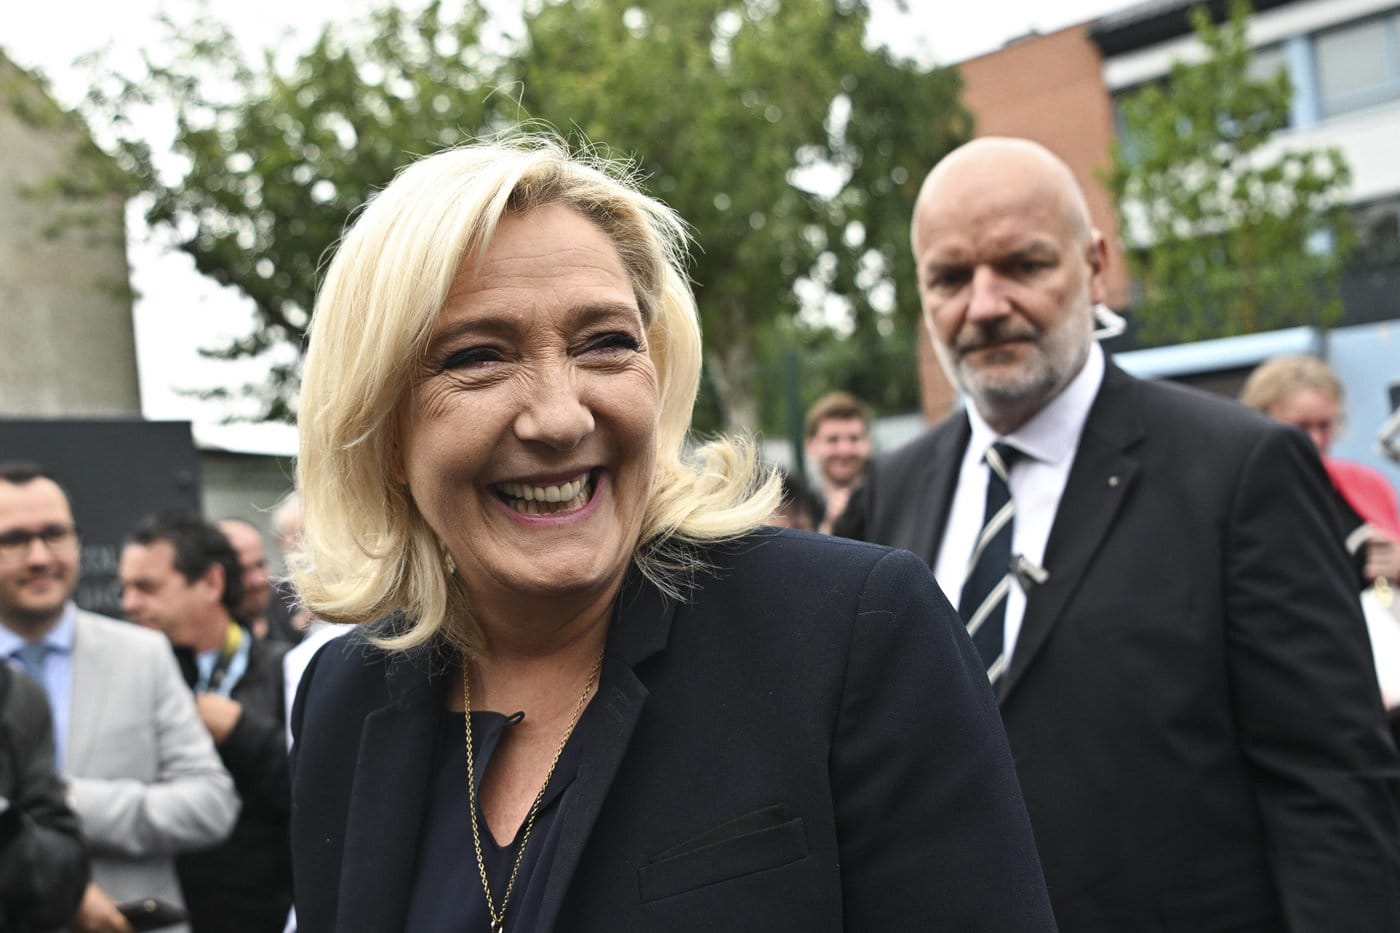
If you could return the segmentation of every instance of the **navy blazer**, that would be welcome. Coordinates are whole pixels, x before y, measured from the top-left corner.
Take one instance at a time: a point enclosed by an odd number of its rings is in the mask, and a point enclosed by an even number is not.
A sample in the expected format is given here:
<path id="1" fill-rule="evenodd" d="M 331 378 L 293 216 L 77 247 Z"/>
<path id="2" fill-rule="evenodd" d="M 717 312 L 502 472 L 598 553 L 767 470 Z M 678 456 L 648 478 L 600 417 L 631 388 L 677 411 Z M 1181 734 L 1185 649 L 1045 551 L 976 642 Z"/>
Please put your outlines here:
<path id="1" fill-rule="evenodd" d="M 1087 420 L 1048 539 L 1043 564 L 1050 578 L 1029 592 L 1020 635 L 998 697 L 1058 920 L 1065 931 L 1327 933 L 1400 931 L 1400 837 L 1393 795 L 1400 772 L 1380 703 L 1367 637 L 1326 477 L 1314 448 L 1303 434 L 1232 402 L 1178 386 L 1140 381 L 1110 363 Z M 868 540 L 904 547 L 935 562 L 970 430 L 961 411 L 873 465 L 847 525 Z"/>
<path id="2" fill-rule="evenodd" d="M 604 738 L 585 745 L 544 896 L 541 929 L 567 931 L 881 931 L 914 929 L 1048 931 L 1055 929 L 1029 826 L 991 690 L 965 631 L 922 561 L 907 552 L 766 528 L 729 544 L 704 549 L 685 602 L 670 601 L 634 570 L 625 582 L 610 629 L 596 704 L 606 705 Z M 388 655 L 355 634 L 322 650 L 307 671 L 294 712 L 293 839 L 297 914 L 302 933 L 400 931 L 411 891 L 437 714 L 446 702 L 449 664 L 431 650 Z"/>

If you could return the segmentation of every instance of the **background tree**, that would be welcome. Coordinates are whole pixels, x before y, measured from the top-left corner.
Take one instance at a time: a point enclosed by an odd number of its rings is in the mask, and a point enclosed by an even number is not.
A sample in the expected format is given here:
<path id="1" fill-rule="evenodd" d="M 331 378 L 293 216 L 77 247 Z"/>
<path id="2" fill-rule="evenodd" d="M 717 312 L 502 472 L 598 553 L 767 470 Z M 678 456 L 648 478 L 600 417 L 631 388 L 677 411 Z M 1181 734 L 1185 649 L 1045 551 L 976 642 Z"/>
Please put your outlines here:
<path id="1" fill-rule="evenodd" d="M 517 22 L 494 21 L 474 2 L 461 7 L 434 2 L 415 12 L 384 7 L 357 28 L 327 26 L 308 50 L 247 65 L 227 29 L 212 20 L 170 25 L 170 41 L 148 55 L 144 74 L 99 82 L 88 107 L 90 123 L 113 127 L 111 148 L 149 203 L 147 219 L 170 232 L 201 272 L 250 296 L 257 311 L 254 331 L 211 354 L 241 359 L 286 343 L 301 348 L 321 265 L 352 212 L 411 158 L 528 120 L 543 120 L 578 142 L 596 142 L 636 163 L 647 187 L 694 225 L 698 247 L 692 269 L 706 333 L 708 413 L 729 427 L 759 428 L 764 396 L 782 391 L 774 362 L 786 336 L 799 332 L 809 345 L 853 333 L 872 349 L 868 367 L 886 381 L 902 383 L 910 408 L 918 397 L 912 353 L 891 373 L 886 344 L 908 346 L 916 314 L 906 228 L 922 169 L 967 136 L 969 120 L 956 101 L 957 79 L 952 71 L 924 69 L 864 46 L 868 9 L 863 0 L 582 0 L 531 4 Z M 263 416 L 292 419 L 299 355 L 282 354 L 266 382 L 251 387 Z M 177 123 L 169 159 L 134 132 L 133 112 L 150 105 L 173 108 Z M 811 314 L 797 325 L 799 281 L 836 315 Z"/>
<path id="2" fill-rule="evenodd" d="M 1264 76 L 1253 75 L 1246 31 L 1249 5 L 1235 2 L 1228 22 L 1216 27 L 1205 8 L 1197 7 L 1189 16 L 1207 56 L 1198 63 L 1175 62 L 1166 81 L 1144 87 L 1122 100 L 1123 141 L 1115 147 L 1109 183 L 1128 245 L 1128 266 L 1143 291 L 1131 314 L 1146 342 L 1192 341 L 1304 324 L 1327 326 L 1340 316 L 1339 280 L 1350 243 L 1343 197 L 1351 176 L 1338 149 L 1290 149 L 1274 135 L 1287 126 L 1292 90 L 1286 71 Z"/>

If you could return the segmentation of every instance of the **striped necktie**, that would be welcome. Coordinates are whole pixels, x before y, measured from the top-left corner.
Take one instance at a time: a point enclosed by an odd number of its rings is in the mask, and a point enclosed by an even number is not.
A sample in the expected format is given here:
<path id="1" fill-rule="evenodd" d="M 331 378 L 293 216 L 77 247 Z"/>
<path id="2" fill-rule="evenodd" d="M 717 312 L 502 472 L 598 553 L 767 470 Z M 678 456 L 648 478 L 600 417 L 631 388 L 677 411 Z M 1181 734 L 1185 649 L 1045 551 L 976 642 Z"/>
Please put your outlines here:
<path id="1" fill-rule="evenodd" d="M 959 611 L 985 664 L 989 680 L 995 684 L 1005 669 L 1004 628 L 1006 601 L 1012 579 L 1010 568 L 1014 519 L 1014 510 L 1009 487 L 1009 470 L 1020 453 L 1013 446 L 999 442 L 989 447 L 984 456 L 989 471 L 983 524 L 970 559 L 959 602 Z"/>

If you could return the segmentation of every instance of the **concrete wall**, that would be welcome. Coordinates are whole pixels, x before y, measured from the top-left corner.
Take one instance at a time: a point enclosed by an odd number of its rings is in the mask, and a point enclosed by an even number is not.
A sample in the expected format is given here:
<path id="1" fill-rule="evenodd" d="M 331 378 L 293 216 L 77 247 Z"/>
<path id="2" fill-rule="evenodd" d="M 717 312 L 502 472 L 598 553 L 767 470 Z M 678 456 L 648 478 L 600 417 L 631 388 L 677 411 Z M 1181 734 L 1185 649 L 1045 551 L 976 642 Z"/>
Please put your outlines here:
<path id="1" fill-rule="evenodd" d="M 277 550 L 272 526 L 273 512 L 293 486 L 294 467 L 291 458 L 207 450 L 200 451 L 203 515 L 214 521 L 231 518 L 244 519 L 262 531 L 271 565 L 277 573 L 282 567 L 281 555 Z"/>
<path id="2" fill-rule="evenodd" d="M 51 181 L 65 167 L 67 155 L 85 140 L 75 123 L 55 106 L 28 76 L 0 55 L 0 230 L 0 415 L 34 417 L 139 416 L 140 404 L 125 243 L 124 202 L 118 195 L 77 205 L 26 191 Z M 12 110 L 17 95 L 20 105 L 38 116 L 41 125 L 32 125 Z M 76 221 L 56 236 L 52 233 L 65 219 Z"/>

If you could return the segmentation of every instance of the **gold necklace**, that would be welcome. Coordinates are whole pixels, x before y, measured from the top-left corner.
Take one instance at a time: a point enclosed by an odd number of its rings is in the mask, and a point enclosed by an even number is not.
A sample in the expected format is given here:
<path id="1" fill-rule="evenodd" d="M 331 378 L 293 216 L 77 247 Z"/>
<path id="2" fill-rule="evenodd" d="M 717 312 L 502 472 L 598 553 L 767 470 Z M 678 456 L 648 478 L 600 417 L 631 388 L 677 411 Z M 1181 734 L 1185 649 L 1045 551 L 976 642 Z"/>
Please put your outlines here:
<path id="1" fill-rule="evenodd" d="M 599 676 L 606 649 L 599 654 L 593 666 L 583 692 L 576 705 L 569 724 L 557 747 L 546 775 L 529 811 L 506 889 L 502 897 L 499 912 L 495 907 L 490 889 L 482 851 L 480 831 L 478 827 L 472 734 L 470 716 L 471 710 L 467 659 L 462 660 L 465 732 L 471 824 L 476 861 L 491 922 L 491 933 L 504 933 L 505 914 L 540 806 L 566 744 L 577 724 L 591 692 Z"/>

